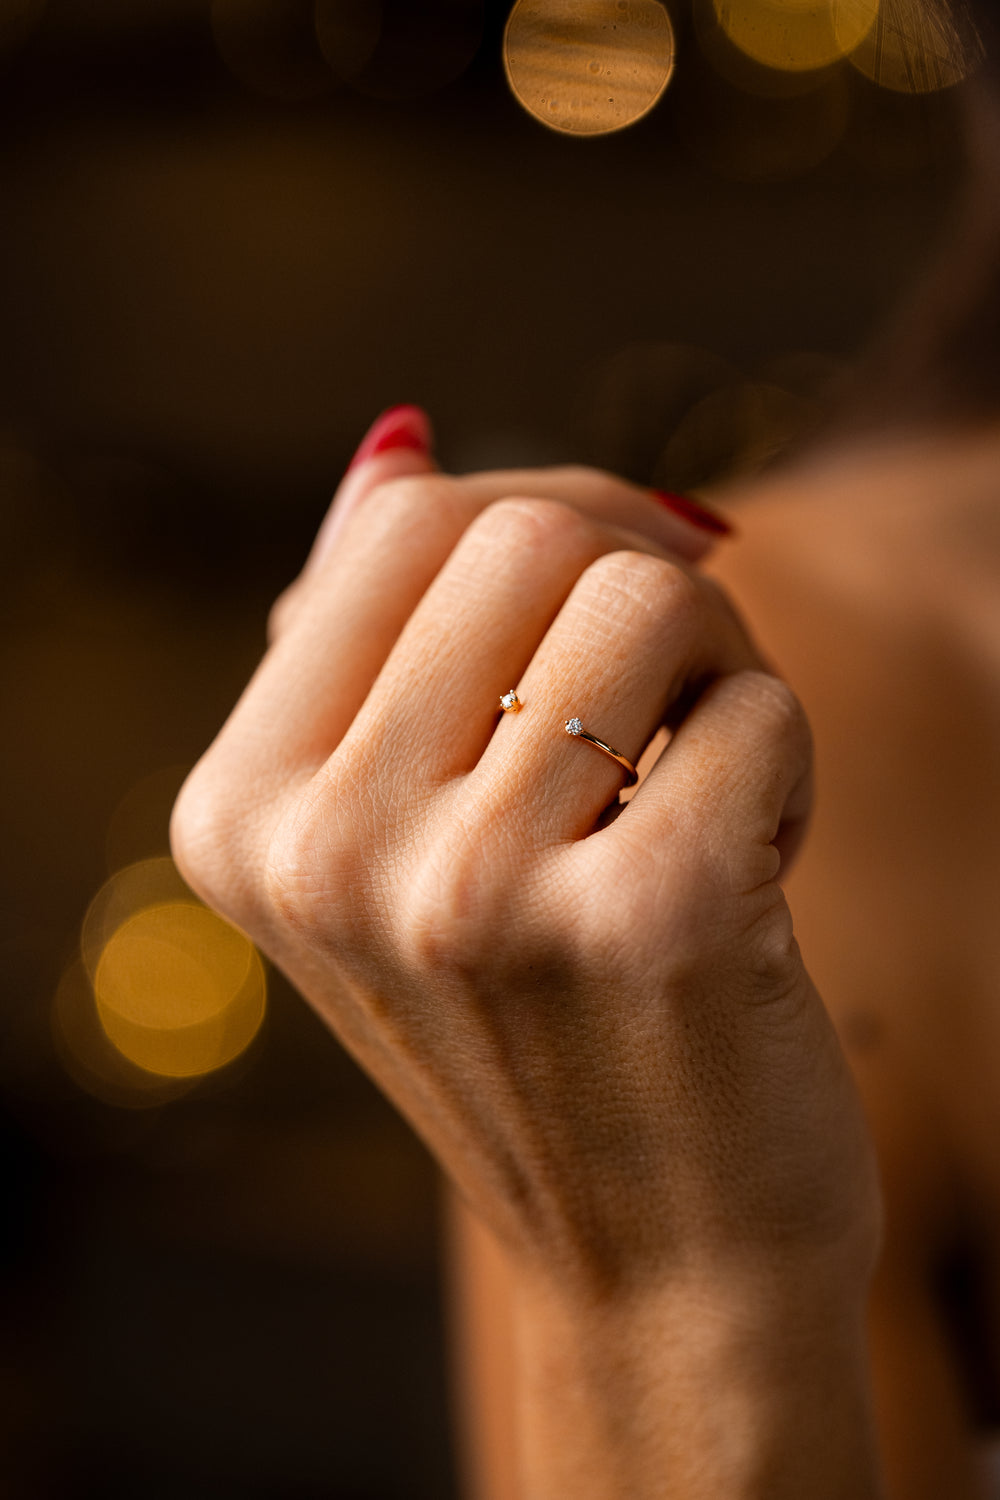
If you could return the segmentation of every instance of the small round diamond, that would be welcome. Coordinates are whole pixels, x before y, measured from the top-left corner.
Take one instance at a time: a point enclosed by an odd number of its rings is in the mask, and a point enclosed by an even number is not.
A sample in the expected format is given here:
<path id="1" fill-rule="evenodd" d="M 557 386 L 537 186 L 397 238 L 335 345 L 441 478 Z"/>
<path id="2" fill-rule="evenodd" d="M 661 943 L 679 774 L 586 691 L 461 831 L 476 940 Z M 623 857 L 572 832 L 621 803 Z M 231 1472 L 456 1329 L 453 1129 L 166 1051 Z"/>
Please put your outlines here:
<path id="1" fill-rule="evenodd" d="M 503 712 L 517 712 L 522 705 L 516 693 L 512 690 L 502 696 L 500 700 L 500 706 Z"/>
<path id="2" fill-rule="evenodd" d="M 573 717 L 565 722 L 565 728 L 568 733 L 574 736 L 577 736 L 583 733 L 583 724 L 579 718 Z"/>

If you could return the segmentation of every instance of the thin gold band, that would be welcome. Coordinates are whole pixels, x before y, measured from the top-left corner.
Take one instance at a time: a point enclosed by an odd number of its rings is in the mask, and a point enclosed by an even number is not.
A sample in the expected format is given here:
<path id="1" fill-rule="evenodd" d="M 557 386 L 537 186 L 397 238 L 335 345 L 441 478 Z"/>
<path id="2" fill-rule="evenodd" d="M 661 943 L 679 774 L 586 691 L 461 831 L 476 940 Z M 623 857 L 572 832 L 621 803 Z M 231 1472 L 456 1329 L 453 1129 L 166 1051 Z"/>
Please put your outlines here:
<path id="1" fill-rule="evenodd" d="M 625 788 L 635 785 L 638 779 L 636 768 L 628 758 L 584 729 L 579 719 L 574 718 L 566 721 L 566 732 L 576 738 L 582 739 L 593 745 L 616 762 L 626 773 Z"/>

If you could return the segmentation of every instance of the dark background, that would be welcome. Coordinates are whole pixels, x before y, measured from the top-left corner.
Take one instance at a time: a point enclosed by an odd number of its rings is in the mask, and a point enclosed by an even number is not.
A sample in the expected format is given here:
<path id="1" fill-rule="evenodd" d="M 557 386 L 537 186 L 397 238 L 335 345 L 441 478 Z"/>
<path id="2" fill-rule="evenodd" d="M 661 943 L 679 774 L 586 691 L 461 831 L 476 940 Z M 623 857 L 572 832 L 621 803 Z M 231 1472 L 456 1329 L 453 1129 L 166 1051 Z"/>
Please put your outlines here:
<path id="1" fill-rule="evenodd" d="M 298 568 L 339 474 L 374 414 L 400 400 L 429 408 L 447 466 L 583 458 L 665 485 L 688 485 L 761 462 L 820 415 L 830 379 L 849 366 L 946 230 L 961 171 L 958 89 L 919 98 L 886 93 L 843 64 L 806 95 L 742 94 L 707 68 L 686 10 L 677 5 L 678 66 L 664 102 L 633 129 L 596 139 L 566 139 L 543 129 L 512 100 L 500 61 L 506 4 L 384 7 L 385 47 L 349 83 L 336 79 L 316 41 L 310 4 L 253 0 L 256 27 L 229 49 L 204 0 L 51 0 L 45 9 L 0 0 L 0 502 L 4 679 L 3 996 L 0 1012 L 0 1494 L 19 1500 L 447 1496 L 451 1491 L 434 1170 L 420 1146 L 276 973 L 263 1032 L 239 1061 L 175 1098 L 128 1097 L 74 1072 L 54 1043 L 50 1017 L 57 985 L 74 983 L 80 921 L 99 886 L 121 864 L 163 851 L 170 793 L 215 733 L 260 654 L 267 605 Z"/>

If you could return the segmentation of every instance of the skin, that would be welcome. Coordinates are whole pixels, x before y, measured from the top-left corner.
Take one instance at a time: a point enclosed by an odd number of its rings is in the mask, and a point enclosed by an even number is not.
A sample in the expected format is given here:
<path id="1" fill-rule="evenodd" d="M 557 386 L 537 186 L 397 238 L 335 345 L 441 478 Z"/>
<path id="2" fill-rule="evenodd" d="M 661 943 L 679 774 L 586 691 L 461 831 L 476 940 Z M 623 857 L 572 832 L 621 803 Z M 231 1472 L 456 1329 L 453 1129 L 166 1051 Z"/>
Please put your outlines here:
<path id="1" fill-rule="evenodd" d="M 808 711 L 816 741 L 820 794 L 809 838 L 786 886 L 796 931 L 857 1079 L 878 1157 L 885 1207 L 884 1238 L 869 1306 L 868 1342 L 886 1490 L 893 1500 L 975 1500 L 992 1493 L 977 1461 L 984 1411 L 997 1405 L 997 1383 L 989 1368 L 999 1288 L 995 977 L 1000 965 L 997 766 L 1000 762 L 1000 511 L 996 503 L 1000 431 L 985 429 L 922 434 L 827 454 L 728 494 L 741 534 L 704 564 L 738 601 L 770 659 L 778 663 Z M 455 1327 L 466 1421 L 468 1490 L 484 1500 L 509 1500 L 526 1493 L 513 1442 L 520 1362 L 510 1331 L 518 1297 L 517 1272 L 488 1230 L 455 1201 L 451 1214 L 457 1309 Z M 945 1255 L 979 1267 L 980 1303 L 971 1311 L 981 1350 L 958 1338 L 935 1274 Z M 801 1493 L 819 1494 L 812 1478 Z"/>
<path id="2" fill-rule="evenodd" d="M 718 584 L 705 574 L 706 538 L 612 476 L 576 469 L 444 478 L 422 457 L 392 453 L 353 469 L 303 576 L 276 608 L 273 644 L 234 713 L 187 783 L 174 814 L 173 842 L 182 873 L 209 903 L 246 929 L 287 973 L 428 1143 L 501 1267 L 511 1312 L 510 1401 L 518 1492 L 530 1497 L 873 1496 L 881 1493 L 863 1315 L 882 1222 L 871 1138 L 837 1034 L 800 957 L 782 884 L 808 812 L 812 785 L 810 735 L 797 697 L 774 673 Z M 673 738 L 621 817 L 610 815 L 622 774 L 611 760 L 561 731 L 571 712 L 633 758 L 664 723 Z M 514 685 L 526 707 L 498 720 L 495 704 Z"/>

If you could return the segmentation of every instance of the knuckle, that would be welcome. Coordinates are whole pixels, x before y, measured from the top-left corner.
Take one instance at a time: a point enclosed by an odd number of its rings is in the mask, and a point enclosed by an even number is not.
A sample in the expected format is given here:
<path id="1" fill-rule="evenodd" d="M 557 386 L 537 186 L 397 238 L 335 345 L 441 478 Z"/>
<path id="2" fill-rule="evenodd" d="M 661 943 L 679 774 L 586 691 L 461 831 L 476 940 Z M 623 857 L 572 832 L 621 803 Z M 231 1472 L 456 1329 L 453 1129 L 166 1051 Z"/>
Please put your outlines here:
<path id="1" fill-rule="evenodd" d="M 489 870 L 488 835 L 481 824 L 449 819 L 434 832 L 387 826 L 386 809 L 359 798 L 347 783 L 339 785 L 324 770 L 281 816 L 270 835 L 262 868 L 262 898 L 272 927 L 358 977 L 396 974 L 421 990 L 453 982 L 474 985 L 477 976 L 496 971 L 503 949 L 502 935 L 510 903 L 503 898 L 503 881 Z"/>
<path id="2" fill-rule="evenodd" d="M 417 973 L 438 975 L 479 973 L 486 962 L 488 942 L 494 930 L 485 910 L 489 901 L 482 883 L 481 856 L 467 837 L 451 838 L 428 846 L 400 884 L 393 921 L 396 941 L 405 967 Z"/>
<path id="3" fill-rule="evenodd" d="M 320 794 L 314 784 L 286 809 L 270 833 L 262 866 L 262 898 L 271 917 L 283 928 L 312 943 L 329 942 L 340 948 L 353 930 L 362 931 L 357 919 L 357 900 L 363 889 L 363 863 L 359 841 L 352 838 L 340 819 L 331 816 L 331 798 Z"/>
<path id="4" fill-rule="evenodd" d="M 738 971 L 741 982 L 750 997 L 757 1002 L 782 1000 L 794 990 L 801 980 L 802 964 L 800 952 L 793 932 L 791 913 L 781 889 L 773 881 L 761 887 L 754 908 L 744 914 L 739 943 L 740 963 Z"/>
<path id="5" fill-rule="evenodd" d="M 811 732 L 805 712 L 796 694 L 783 679 L 763 670 L 748 670 L 739 674 L 737 689 L 745 693 L 747 706 L 756 717 L 765 741 L 771 745 L 790 745 L 807 753 L 811 745 Z"/>
<path id="6" fill-rule="evenodd" d="M 262 882 L 264 899 L 268 910 L 284 925 L 297 931 L 307 925 L 317 889 L 312 860 L 310 856 L 309 824 L 297 807 L 295 813 L 281 818 L 271 834 L 264 861 Z"/>
<path id="7" fill-rule="evenodd" d="M 427 983 L 454 985 L 468 995 L 519 989 L 527 980 L 533 987 L 551 967 L 553 954 L 561 951 L 560 924 L 556 919 L 541 925 L 525 917 L 522 888 L 504 854 L 495 828 L 476 818 L 450 824 L 425 845 L 406 869 L 406 878 L 394 883 L 390 924 L 396 951 L 404 970 Z"/>
<path id="8" fill-rule="evenodd" d="M 526 497 L 510 496 L 494 501 L 484 508 L 471 524 L 467 534 L 470 545 L 494 551 L 500 546 L 507 552 L 533 552 L 541 547 L 566 545 L 574 538 L 588 530 L 588 523 L 575 508 L 558 501 Z"/>
<path id="9" fill-rule="evenodd" d="M 456 504 L 455 483 L 448 476 L 432 473 L 394 477 L 376 485 L 364 500 L 362 509 L 366 522 L 394 535 L 404 534 L 413 527 L 425 527 L 429 516 L 442 511 L 450 512 Z"/>
<path id="10" fill-rule="evenodd" d="M 615 551 L 604 554 L 590 565 L 581 580 L 585 593 L 600 610 L 614 614 L 633 613 L 637 608 L 667 619 L 673 627 L 701 620 L 705 607 L 705 599 L 698 582 L 681 566 L 669 560 L 639 551 Z"/>
<path id="11" fill-rule="evenodd" d="M 170 841 L 172 856 L 183 879 L 206 904 L 237 922 L 246 912 L 236 871 L 246 869 L 244 854 L 245 835 L 235 802 L 220 793 L 225 781 L 215 774 L 212 758 L 206 755 L 188 776 L 174 806 L 170 822 Z"/>

